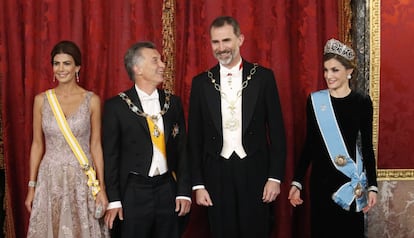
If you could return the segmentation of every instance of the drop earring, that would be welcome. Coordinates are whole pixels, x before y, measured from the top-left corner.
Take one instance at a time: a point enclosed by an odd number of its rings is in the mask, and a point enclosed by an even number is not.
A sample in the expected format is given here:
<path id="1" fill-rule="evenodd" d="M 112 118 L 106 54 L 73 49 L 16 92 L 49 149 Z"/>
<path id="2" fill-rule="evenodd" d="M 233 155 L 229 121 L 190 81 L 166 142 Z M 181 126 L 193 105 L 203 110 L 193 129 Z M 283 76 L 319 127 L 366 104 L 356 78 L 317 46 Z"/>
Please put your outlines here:
<path id="1" fill-rule="evenodd" d="M 51 81 L 55 82 L 56 80 L 56 78 L 54 74 L 53 76 L 53 80 Z"/>
<path id="2" fill-rule="evenodd" d="M 79 72 L 74 73 L 76 74 L 76 80 L 78 84 L 79 82 Z"/>

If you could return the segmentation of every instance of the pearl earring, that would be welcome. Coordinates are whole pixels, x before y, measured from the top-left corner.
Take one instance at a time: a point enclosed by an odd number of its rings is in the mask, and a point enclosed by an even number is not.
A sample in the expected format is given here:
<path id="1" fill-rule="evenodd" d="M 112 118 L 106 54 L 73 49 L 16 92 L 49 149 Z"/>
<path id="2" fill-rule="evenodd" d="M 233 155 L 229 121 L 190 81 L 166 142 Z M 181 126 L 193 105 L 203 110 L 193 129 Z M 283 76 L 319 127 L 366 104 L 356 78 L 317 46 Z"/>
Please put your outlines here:
<path id="1" fill-rule="evenodd" d="M 347 79 L 351 79 L 352 77 L 350 73 L 347 77 Z"/>
<path id="2" fill-rule="evenodd" d="M 74 73 L 76 74 L 76 80 L 79 84 L 79 72 Z"/>

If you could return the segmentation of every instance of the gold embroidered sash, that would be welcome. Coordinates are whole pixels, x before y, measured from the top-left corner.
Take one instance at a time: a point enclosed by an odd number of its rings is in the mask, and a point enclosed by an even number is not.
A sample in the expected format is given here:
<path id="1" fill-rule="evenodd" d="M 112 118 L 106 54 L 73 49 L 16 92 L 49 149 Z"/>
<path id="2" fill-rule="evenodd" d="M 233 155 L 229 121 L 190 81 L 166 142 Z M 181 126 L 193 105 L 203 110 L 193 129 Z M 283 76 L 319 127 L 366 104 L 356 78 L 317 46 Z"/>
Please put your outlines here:
<path id="1" fill-rule="evenodd" d="M 46 91 L 47 98 L 59 127 L 67 142 L 71 148 L 78 161 L 88 178 L 88 183 L 87 181 L 88 186 L 92 188 L 92 194 L 95 199 L 100 190 L 99 182 L 96 178 L 96 173 L 93 168 L 93 167 L 89 165 L 89 161 L 74 135 L 73 134 L 67 122 L 63 112 L 57 99 L 54 91 L 55 90 L 51 89 Z"/>
<path id="2" fill-rule="evenodd" d="M 156 130 L 156 126 L 152 119 L 148 116 L 146 118 L 149 128 L 152 142 L 155 146 L 161 153 L 164 157 L 164 159 L 167 159 L 166 149 L 164 133 L 158 130 Z M 173 170 L 172 173 L 172 175 L 175 181 L 177 180 L 176 178 L 176 174 Z"/>
<path id="3" fill-rule="evenodd" d="M 149 127 L 151 138 L 151 139 L 153 143 L 160 152 L 161 152 L 165 159 L 167 158 L 166 155 L 166 150 L 164 133 L 155 129 L 157 127 L 150 117 L 146 117 L 147 122 Z"/>

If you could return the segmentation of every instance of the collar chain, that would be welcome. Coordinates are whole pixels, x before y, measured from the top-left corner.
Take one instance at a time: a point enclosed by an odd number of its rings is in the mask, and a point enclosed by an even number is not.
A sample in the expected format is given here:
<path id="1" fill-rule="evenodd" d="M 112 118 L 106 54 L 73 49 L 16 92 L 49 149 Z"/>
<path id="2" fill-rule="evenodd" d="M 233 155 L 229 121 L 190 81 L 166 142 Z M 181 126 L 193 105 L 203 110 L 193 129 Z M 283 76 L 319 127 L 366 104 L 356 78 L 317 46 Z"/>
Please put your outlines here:
<path id="1" fill-rule="evenodd" d="M 150 115 L 146 113 L 135 105 L 129 97 L 123 92 L 122 92 L 118 94 L 128 105 L 131 111 L 138 115 L 139 116 L 146 118 L 148 117 L 152 119 L 153 120 L 157 120 L 159 115 L 162 116 L 167 112 L 170 106 L 170 100 L 171 94 L 169 90 L 164 90 L 165 94 L 165 101 L 164 105 L 162 109 L 159 113 L 154 115 Z"/>
<path id="2" fill-rule="evenodd" d="M 245 78 L 247 79 L 242 82 L 242 86 L 241 89 L 237 92 L 238 96 L 242 96 L 241 95 L 242 90 L 246 88 L 248 86 L 248 82 L 251 80 L 252 76 L 256 73 L 256 68 L 257 70 L 258 64 L 256 63 L 254 63 L 254 65 L 252 69 L 250 70 L 249 75 Z M 224 94 L 224 92 L 222 92 L 220 84 L 216 83 L 216 79 L 213 77 L 213 73 L 209 70 L 208 69 L 207 74 L 208 78 L 212 81 L 211 82 L 214 86 L 214 88 L 222 94 Z"/>

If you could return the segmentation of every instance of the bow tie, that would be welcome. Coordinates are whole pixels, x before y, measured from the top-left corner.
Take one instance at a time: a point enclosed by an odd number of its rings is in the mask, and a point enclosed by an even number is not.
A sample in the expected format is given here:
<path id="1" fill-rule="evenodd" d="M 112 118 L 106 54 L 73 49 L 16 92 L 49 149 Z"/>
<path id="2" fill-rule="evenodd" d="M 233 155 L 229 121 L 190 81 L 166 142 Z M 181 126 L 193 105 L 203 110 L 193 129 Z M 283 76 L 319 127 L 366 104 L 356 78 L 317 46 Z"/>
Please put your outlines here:
<path id="1" fill-rule="evenodd" d="M 148 101 L 157 100 L 157 102 L 159 98 L 158 95 L 152 95 L 148 96 L 144 95 L 141 100 L 144 101 Z"/>
<path id="2" fill-rule="evenodd" d="M 222 75 L 225 77 L 234 77 L 238 75 L 239 73 L 238 71 L 234 70 L 230 71 L 224 71 Z"/>

